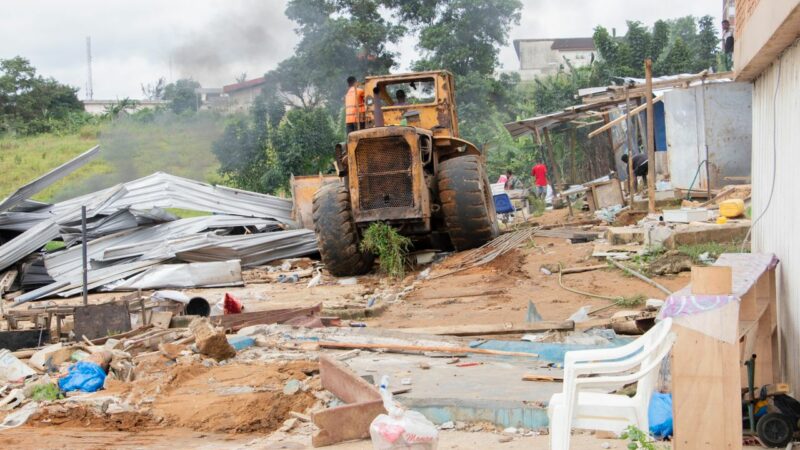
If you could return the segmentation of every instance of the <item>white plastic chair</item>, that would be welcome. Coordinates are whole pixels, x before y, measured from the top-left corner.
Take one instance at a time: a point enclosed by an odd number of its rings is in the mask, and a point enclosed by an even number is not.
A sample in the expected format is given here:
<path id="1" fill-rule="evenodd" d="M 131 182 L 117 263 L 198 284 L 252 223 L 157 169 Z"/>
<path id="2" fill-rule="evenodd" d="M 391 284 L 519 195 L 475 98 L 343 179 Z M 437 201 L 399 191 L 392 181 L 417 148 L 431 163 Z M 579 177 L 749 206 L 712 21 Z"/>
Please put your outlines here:
<path id="1" fill-rule="evenodd" d="M 565 353 L 563 392 L 552 395 L 548 407 L 548 415 L 550 423 L 550 450 L 569 450 L 571 430 L 575 428 L 610 431 L 619 435 L 631 424 L 646 432 L 648 428 L 648 406 L 657 381 L 659 365 L 669 352 L 675 340 L 675 334 L 670 332 L 672 320 L 668 318 L 657 323 L 651 330 L 632 342 L 618 348 L 572 351 Z M 636 394 L 632 397 L 590 390 L 637 382 Z"/>

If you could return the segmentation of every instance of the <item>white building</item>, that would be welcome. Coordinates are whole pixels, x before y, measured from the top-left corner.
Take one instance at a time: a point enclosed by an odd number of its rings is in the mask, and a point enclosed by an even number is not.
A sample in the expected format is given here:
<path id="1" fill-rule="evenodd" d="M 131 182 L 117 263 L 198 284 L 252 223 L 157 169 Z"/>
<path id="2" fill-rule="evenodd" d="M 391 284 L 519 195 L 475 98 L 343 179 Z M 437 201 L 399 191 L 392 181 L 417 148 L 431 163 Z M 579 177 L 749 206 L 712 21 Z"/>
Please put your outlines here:
<path id="1" fill-rule="evenodd" d="M 582 38 L 531 39 L 520 39 L 512 41 L 520 64 L 518 72 L 523 81 L 532 80 L 541 76 L 551 75 L 563 71 L 570 71 L 567 61 L 575 68 L 589 65 L 596 57 L 596 51 L 592 37 Z"/>
<path id="2" fill-rule="evenodd" d="M 84 110 L 91 115 L 101 115 L 106 113 L 109 108 L 119 103 L 121 100 L 83 100 Z M 161 100 L 133 100 L 136 102 L 134 107 L 125 110 L 130 113 L 150 108 L 154 109 L 160 106 L 166 106 L 168 102 Z"/>
<path id="3" fill-rule="evenodd" d="M 752 232 L 752 252 L 774 253 L 780 260 L 776 273 L 780 335 L 775 334 L 781 353 L 782 367 L 775 367 L 776 377 L 789 383 L 796 395 L 800 386 L 800 277 L 800 236 L 793 231 L 800 221 L 800 210 L 796 177 L 800 172 L 800 153 L 797 148 L 800 141 L 800 32 L 800 0 L 737 0 L 735 7 L 736 17 L 734 63 L 736 81 L 748 81 L 753 83 L 752 106 L 752 214 L 754 221 Z"/>

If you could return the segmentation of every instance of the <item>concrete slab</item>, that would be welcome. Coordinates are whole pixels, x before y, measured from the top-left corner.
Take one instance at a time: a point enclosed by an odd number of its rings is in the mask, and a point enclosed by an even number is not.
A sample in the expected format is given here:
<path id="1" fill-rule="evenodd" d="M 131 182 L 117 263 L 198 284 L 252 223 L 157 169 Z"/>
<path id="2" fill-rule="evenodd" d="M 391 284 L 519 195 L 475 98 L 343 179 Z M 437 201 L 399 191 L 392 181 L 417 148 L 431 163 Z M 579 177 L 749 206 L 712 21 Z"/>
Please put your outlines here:
<path id="1" fill-rule="evenodd" d="M 462 358 L 460 363 L 450 364 L 451 358 L 434 358 L 420 355 L 376 354 L 363 353 L 345 363 L 359 375 L 370 375 L 377 381 L 385 374 L 390 376 L 390 389 L 410 387 L 411 391 L 395 397 L 405 406 L 420 412 L 437 424 L 449 421 L 478 422 L 489 422 L 503 427 L 546 428 L 548 423 L 546 405 L 553 393 L 561 392 L 562 386 L 561 382 L 541 382 L 521 381 L 524 374 L 562 376 L 560 369 L 546 367 L 546 363 L 535 359 L 479 357 Z M 476 365 L 458 366 L 465 363 L 479 363 Z M 409 381 L 410 385 L 403 385 L 403 380 Z"/>
<path id="2" fill-rule="evenodd" d="M 671 236 L 664 241 L 664 245 L 668 248 L 673 249 L 681 245 L 691 245 L 711 242 L 720 243 L 741 242 L 745 237 L 751 225 L 751 220 L 739 220 L 735 221 L 730 221 L 726 224 L 706 223 L 692 223 L 680 226 L 675 229 Z"/>

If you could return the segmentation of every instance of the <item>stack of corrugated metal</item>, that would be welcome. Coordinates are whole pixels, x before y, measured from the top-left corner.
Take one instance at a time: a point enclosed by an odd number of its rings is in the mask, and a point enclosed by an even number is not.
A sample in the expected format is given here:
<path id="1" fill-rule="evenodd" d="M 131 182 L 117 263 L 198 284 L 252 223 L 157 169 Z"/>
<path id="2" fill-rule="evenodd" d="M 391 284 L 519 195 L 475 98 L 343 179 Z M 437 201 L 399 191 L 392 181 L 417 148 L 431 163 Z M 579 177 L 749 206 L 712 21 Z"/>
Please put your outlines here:
<path id="1" fill-rule="evenodd" d="M 155 174 L 55 204 L 48 204 L 31 201 L 30 197 L 87 162 L 99 153 L 96 147 L 21 188 L 0 203 L 0 233 L 15 236 L 0 246 L 0 270 L 7 269 L 40 252 L 50 241 L 61 240 L 66 248 L 43 255 L 44 273 L 39 262 L 35 270 L 38 282 L 23 283 L 23 287 L 38 287 L 15 298 L 17 304 L 54 295 L 68 296 L 79 293 L 82 285 L 81 206 L 87 209 L 88 285 L 90 289 L 133 289 L 141 286 L 156 287 L 197 287 L 242 284 L 241 267 L 253 267 L 274 260 L 308 255 L 317 252 L 313 231 L 296 228 L 291 218 L 292 200 L 209 184 L 162 173 Z M 209 215 L 180 219 L 166 210 L 170 208 L 203 212 Z M 157 270 L 153 268 L 170 262 L 167 268 Z M 40 285 L 51 278 L 51 283 Z"/>

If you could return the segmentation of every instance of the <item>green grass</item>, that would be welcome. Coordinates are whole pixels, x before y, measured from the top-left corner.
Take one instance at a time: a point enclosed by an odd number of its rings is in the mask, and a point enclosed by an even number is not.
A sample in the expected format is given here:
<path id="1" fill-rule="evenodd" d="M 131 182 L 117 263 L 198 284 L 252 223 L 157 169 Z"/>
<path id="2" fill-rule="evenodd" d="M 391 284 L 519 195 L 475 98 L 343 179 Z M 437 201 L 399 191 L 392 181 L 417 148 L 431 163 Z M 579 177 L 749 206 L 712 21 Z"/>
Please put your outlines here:
<path id="1" fill-rule="evenodd" d="M 96 127 L 90 127 L 77 134 L 62 136 L 46 134 L 29 137 L 8 137 L 0 138 L 0 171 L 3 175 L 0 179 L 0 197 L 5 197 L 23 185 L 84 152 L 98 143 Z M 42 201 L 50 201 L 66 188 L 88 177 L 111 172 L 112 168 L 107 162 L 98 157 L 86 165 L 32 197 Z"/>
<path id="2" fill-rule="evenodd" d="M 62 249 L 66 247 L 65 243 L 62 241 L 51 241 L 46 244 L 44 248 L 45 252 L 53 252 Z"/>
<path id="3" fill-rule="evenodd" d="M 639 306 L 645 303 L 648 298 L 644 295 L 640 294 L 636 294 L 631 296 L 623 297 L 615 303 L 621 307 L 632 307 Z"/>
<path id="4" fill-rule="evenodd" d="M 678 251 L 687 255 L 690 256 L 695 263 L 701 263 L 700 256 L 705 253 L 709 253 L 710 258 L 715 259 L 724 253 L 740 253 L 741 249 L 740 244 L 730 243 L 723 244 L 711 242 L 698 244 L 678 246 Z M 749 252 L 749 250 L 745 245 L 745 252 Z"/>
<path id="5" fill-rule="evenodd" d="M 34 196 L 36 200 L 51 202 L 60 201 L 152 174 L 158 171 L 216 184 L 224 180 L 218 175 L 219 162 L 212 151 L 212 145 L 223 132 L 226 118 L 210 114 L 183 116 L 166 113 L 155 117 L 152 121 L 139 121 L 128 118 L 87 126 L 73 134 L 44 134 L 28 137 L 1 137 L 0 142 L 0 198 L 5 197 L 23 185 L 96 145 L 101 145 L 100 154 L 91 162 Z"/>
<path id="6" fill-rule="evenodd" d="M 180 218 L 187 218 L 207 216 L 212 215 L 210 212 L 192 210 L 175 208 L 167 208 L 164 210 Z"/>

